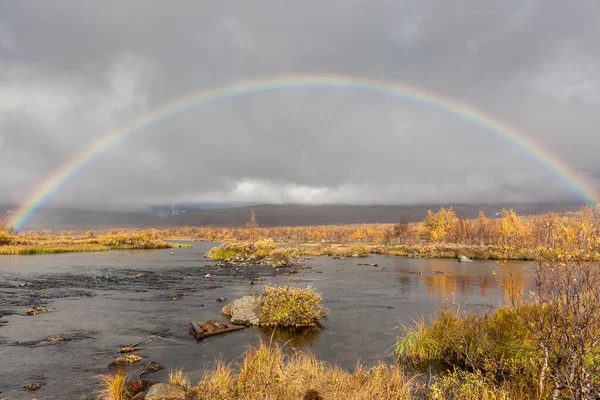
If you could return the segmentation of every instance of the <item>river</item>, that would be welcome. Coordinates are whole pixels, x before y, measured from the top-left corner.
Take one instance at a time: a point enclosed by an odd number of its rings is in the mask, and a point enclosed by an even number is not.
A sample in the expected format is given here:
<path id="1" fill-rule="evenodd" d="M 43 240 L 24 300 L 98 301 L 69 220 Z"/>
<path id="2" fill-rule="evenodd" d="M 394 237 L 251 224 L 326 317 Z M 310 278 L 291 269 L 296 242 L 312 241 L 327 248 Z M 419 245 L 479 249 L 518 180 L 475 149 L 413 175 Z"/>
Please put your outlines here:
<path id="1" fill-rule="evenodd" d="M 261 289 L 266 283 L 312 285 L 323 294 L 323 304 L 330 309 L 330 316 L 323 320 L 323 328 L 302 335 L 290 336 L 277 331 L 273 338 L 282 342 L 291 340 L 287 346 L 308 348 L 324 360 L 351 369 L 359 361 L 367 363 L 380 359 L 391 361 L 390 353 L 400 326 L 418 318 L 426 317 L 445 307 L 486 310 L 504 303 L 507 286 L 513 281 L 520 290 L 526 289 L 532 263 L 480 261 L 466 263 L 441 259 L 411 259 L 381 256 L 358 259 L 335 260 L 330 258 L 316 258 L 307 262 L 313 268 L 300 270 L 297 274 L 285 275 L 289 268 L 275 272 L 272 268 L 220 268 L 203 257 L 204 252 L 215 244 L 194 242 L 194 247 L 170 250 L 126 251 L 29 256 L 0 256 L 0 320 L 8 323 L 0 329 L 0 399 L 89 399 L 97 387 L 97 375 L 108 371 L 107 366 L 117 355 L 121 347 L 153 338 L 138 355 L 169 367 L 183 368 L 193 382 L 198 381 L 204 371 L 215 359 L 234 360 L 242 355 L 246 345 L 272 338 L 271 330 L 252 328 L 196 342 L 188 332 L 188 321 L 216 320 L 226 322 L 220 311 L 223 305 L 214 299 L 221 297 L 231 299 Z M 26 315 L 27 309 L 43 304 L 49 311 L 33 316 Z M 42 383 L 42 388 L 36 392 L 28 392 L 22 387 L 35 382 Z M 165 380 L 167 369 L 150 375 L 148 379 Z M 47 342 L 47 337 L 64 336 L 63 342 Z M 143 362 L 129 371 L 132 376 L 139 374 Z M 249 282 L 263 276 L 266 281 Z M 379 266 L 358 266 L 368 262 Z M 204 278 L 209 272 L 213 279 Z"/>

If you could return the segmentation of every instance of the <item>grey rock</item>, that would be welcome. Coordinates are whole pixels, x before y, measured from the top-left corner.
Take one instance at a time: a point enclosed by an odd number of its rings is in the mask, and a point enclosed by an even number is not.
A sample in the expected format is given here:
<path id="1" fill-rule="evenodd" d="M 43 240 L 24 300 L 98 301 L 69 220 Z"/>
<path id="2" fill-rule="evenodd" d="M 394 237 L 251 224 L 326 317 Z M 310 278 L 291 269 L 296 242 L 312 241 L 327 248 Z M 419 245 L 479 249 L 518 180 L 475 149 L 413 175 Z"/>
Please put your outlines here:
<path id="1" fill-rule="evenodd" d="M 146 393 L 144 397 L 145 400 L 162 400 L 181 399 L 185 398 L 186 394 L 185 389 L 180 386 L 162 383 L 160 383 L 152 386 Z"/>
<path id="2" fill-rule="evenodd" d="M 458 257 L 458 262 L 472 262 L 472 260 L 465 256 L 462 255 Z"/>
<path id="3" fill-rule="evenodd" d="M 224 306 L 221 313 L 230 317 L 231 323 L 238 325 L 245 325 L 247 326 L 258 325 L 264 321 L 264 316 L 261 309 L 262 303 L 264 299 L 263 295 L 255 293 L 239 298 Z"/>

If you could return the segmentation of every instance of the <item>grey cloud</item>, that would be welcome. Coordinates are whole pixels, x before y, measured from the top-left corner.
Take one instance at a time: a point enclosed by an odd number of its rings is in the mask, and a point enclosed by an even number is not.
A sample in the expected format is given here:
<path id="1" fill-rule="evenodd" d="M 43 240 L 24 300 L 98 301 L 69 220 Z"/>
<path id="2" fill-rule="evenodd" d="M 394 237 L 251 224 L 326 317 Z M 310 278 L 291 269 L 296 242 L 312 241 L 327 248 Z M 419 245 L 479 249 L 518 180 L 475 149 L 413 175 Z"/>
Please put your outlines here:
<path id="1" fill-rule="evenodd" d="M 287 2 L 181 1 L 174 3 L 151 1 L 106 2 L 50 0 L 42 2 L 14 1 L 0 4 L 0 202 L 20 202 L 57 168 L 109 132 L 167 102 L 195 91 L 229 82 L 290 73 L 340 73 L 408 83 L 466 102 L 517 126 L 598 187 L 600 171 L 597 161 L 600 92 L 599 7 L 595 0 L 465 1 L 319 1 Z M 163 202 L 204 201 L 233 201 L 373 203 L 570 200 L 575 196 L 528 154 L 478 126 L 436 109 L 396 98 L 355 91 L 316 89 L 253 94 L 200 107 L 153 125 L 97 158 L 55 196 L 54 203 L 99 206 L 144 206 Z"/>

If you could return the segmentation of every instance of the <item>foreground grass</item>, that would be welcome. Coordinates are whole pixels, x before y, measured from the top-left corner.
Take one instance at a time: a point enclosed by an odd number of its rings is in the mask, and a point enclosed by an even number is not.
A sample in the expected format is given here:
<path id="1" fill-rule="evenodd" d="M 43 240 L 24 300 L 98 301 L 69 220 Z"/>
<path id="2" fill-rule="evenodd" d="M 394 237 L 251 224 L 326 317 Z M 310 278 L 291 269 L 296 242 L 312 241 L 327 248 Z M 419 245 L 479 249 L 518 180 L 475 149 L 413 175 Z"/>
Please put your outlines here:
<path id="1" fill-rule="evenodd" d="M 194 400 L 251 400 L 258 399 L 281 400 L 297 399 L 314 400 L 367 400 L 442 399 L 465 400 L 479 399 L 486 400 L 503 400 L 527 398 L 523 396 L 516 396 L 503 386 L 498 386 L 479 372 L 456 371 L 443 376 L 428 377 L 408 372 L 402 365 L 390 365 L 380 362 L 370 365 L 357 364 L 354 370 L 350 372 L 319 360 L 310 352 L 292 350 L 285 352 L 282 346 L 261 342 L 255 347 L 249 346 L 240 360 L 229 364 L 219 361 L 210 369 L 206 371 L 198 384 L 188 390 L 186 398 Z M 102 379 L 103 393 L 112 393 L 112 397 L 102 397 L 107 400 L 112 399 L 116 400 L 131 399 L 127 394 L 120 375 L 113 379 Z M 180 370 L 170 373 L 170 382 L 188 388 L 189 380 Z"/>
<path id="2" fill-rule="evenodd" d="M 420 389 L 417 381 L 410 378 L 399 366 L 389 366 L 382 363 L 369 367 L 358 365 L 352 374 L 338 367 L 330 366 L 320 361 L 311 353 L 300 351 L 285 354 L 279 345 L 269 345 L 263 342 L 256 347 L 249 347 L 240 362 L 232 364 L 217 363 L 213 369 L 207 372 L 198 384 L 190 392 L 190 398 L 198 400 L 251 399 L 359 399 L 409 399 Z"/>

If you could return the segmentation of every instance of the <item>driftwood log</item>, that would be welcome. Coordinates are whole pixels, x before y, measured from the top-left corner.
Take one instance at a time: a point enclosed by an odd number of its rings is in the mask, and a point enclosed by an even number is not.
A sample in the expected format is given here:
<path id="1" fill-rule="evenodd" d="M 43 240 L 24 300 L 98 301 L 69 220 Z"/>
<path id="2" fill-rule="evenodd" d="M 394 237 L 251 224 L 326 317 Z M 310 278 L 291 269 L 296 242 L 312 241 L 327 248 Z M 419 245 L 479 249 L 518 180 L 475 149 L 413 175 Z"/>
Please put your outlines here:
<path id="1" fill-rule="evenodd" d="M 231 327 L 225 324 L 218 323 L 211 320 L 212 321 L 200 322 L 195 322 L 197 323 L 189 322 L 189 328 L 190 332 L 196 339 L 196 340 L 200 341 L 207 337 L 219 335 L 235 331 L 239 331 L 245 328 L 241 326 L 237 326 Z"/>

